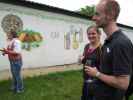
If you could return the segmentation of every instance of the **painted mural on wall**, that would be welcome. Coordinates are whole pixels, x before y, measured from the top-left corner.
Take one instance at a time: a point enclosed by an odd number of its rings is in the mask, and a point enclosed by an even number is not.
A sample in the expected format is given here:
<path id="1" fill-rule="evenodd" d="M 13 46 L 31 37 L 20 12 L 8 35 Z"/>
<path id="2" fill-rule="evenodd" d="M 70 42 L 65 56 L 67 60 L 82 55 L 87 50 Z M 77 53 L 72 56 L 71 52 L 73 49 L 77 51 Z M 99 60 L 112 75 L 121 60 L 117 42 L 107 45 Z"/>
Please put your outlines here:
<path id="1" fill-rule="evenodd" d="M 21 31 L 23 28 L 23 23 L 21 19 L 19 19 L 21 18 L 15 15 L 9 14 L 7 15 L 3 18 L 3 19 L 1 23 L 3 29 L 5 33 L 8 33 L 12 30 L 16 32 Z"/>
<path id="2" fill-rule="evenodd" d="M 31 50 L 33 48 L 39 47 L 43 39 L 40 33 L 38 32 L 32 31 L 34 30 L 27 30 L 29 29 L 18 32 L 19 39 L 21 40 L 23 44 L 22 43 L 22 48 L 27 50 Z"/>
<path id="3" fill-rule="evenodd" d="M 64 48 L 67 49 L 71 49 L 71 47 L 74 49 L 78 49 L 81 42 L 82 44 L 83 40 L 83 32 L 82 28 L 76 28 L 72 25 L 71 27 L 70 25 L 70 31 L 64 34 Z"/>
<path id="4" fill-rule="evenodd" d="M 5 33 L 11 33 L 9 32 L 13 31 L 17 32 L 18 35 L 20 40 L 22 41 L 22 48 L 26 50 L 31 50 L 33 48 L 39 47 L 41 43 L 43 40 L 42 36 L 40 35 L 42 34 L 33 30 L 28 29 L 24 30 L 23 27 L 23 22 L 20 17 L 16 16 L 18 15 L 9 14 L 7 15 L 3 18 L 3 19 L 1 23 L 3 29 Z"/>

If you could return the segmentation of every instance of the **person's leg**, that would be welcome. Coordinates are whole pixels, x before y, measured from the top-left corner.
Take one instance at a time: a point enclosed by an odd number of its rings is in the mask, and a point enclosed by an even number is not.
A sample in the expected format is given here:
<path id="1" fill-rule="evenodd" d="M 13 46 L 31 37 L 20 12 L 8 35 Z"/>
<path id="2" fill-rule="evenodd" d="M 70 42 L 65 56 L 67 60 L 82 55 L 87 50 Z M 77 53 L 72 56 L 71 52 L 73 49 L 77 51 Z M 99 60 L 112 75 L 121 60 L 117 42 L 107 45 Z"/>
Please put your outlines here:
<path id="1" fill-rule="evenodd" d="M 95 100 L 93 95 L 89 94 L 88 95 L 87 100 Z"/>
<path id="2" fill-rule="evenodd" d="M 93 100 L 93 96 L 91 92 L 90 94 L 89 88 L 89 84 L 85 82 L 84 81 L 82 92 L 81 100 Z"/>
<path id="3" fill-rule="evenodd" d="M 95 97 L 92 99 L 96 100 L 114 100 L 113 97 L 111 98 L 106 97 L 102 96 L 104 97 L 100 96 Z"/>
<path id="4" fill-rule="evenodd" d="M 87 84 L 83 83 L 82 92 L 81 100 L 85 100 L 85 91 L 86 85 Z"/>
<path id="5" fill-rule="evenodd" d="M 14 69 L 14 62 L 12 61 L 10 61 L 10 68 L 12 77 L 10 90 L 15 90 L 16 82 Z"/>
<path id="6" fill-rule="evenodd" d="M 16 92 L 19 92 L 23 90 L 23 82 L 21 76 L 21 69 L 22 65 L 21 61 L 15 61 L 14 66 L 15 64 L 15 74 L 16 84 L 15 88 L 16 86 Z"/>

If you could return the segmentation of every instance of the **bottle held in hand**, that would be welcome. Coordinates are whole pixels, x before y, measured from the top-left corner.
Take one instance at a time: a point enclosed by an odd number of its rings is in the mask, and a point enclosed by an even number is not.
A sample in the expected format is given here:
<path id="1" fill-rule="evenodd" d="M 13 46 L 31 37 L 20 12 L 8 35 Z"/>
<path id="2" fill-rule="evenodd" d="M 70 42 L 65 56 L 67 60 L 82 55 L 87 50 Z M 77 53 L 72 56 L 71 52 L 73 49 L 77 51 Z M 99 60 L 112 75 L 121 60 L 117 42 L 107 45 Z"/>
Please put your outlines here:
<path id="1" fill-rule="evenodd" d="M 83 55 L 79 55 L 78 60 L 78 64 L 82 64 L 82 59 L 83 61 L 84 57 Z"/>
<path id="2" fill-rule="evenodd" d="M 93 67 L 92 64 L 92 60 L 91 59 L 87 59 L 86 62 L 87 63 L 84 65 L 89 66 Z M 93 78 L 90 76 L 87 81 L 88 83 L 92 83 L 93 82 Z"/>
<path id="3" fill-rule="evenodd" d="M 90 60 L 86 60 L 86 64 L 84 65 L 88 66 L 92 66 L 92 60 L 88 59 Z"/>

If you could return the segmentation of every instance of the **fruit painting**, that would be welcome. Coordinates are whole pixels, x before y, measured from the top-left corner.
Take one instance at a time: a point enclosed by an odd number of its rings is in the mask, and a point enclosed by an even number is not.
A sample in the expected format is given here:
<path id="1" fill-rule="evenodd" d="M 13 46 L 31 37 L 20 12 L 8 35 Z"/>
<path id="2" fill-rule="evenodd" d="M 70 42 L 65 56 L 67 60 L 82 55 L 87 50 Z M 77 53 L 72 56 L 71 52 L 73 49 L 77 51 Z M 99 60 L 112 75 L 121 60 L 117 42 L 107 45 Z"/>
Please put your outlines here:
<path id="1" fill-rule="evenodd" d="M 41 33 L 30 30 L 23 30 L 25 31 L 18 32 L 18 36 L 20 41 L 22 41 L 22 48 L 26 50 L 31 50 L 31 48 L 35 48 L 40 46 L 40 45 L 43 40 L 43 36 L 42 38 Z"/>

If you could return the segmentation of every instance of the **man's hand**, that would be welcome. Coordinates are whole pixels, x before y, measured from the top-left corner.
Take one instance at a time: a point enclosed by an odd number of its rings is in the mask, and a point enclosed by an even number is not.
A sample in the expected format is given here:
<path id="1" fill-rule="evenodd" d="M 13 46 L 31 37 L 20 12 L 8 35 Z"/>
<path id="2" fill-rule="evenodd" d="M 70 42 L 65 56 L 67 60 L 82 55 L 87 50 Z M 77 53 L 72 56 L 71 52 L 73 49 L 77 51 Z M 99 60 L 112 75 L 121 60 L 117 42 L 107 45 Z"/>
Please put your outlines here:
<path id="1" fill-rule="evenodd" d="M 85 67 L 85 71 L 89 76 L 96 77 L 96 75 L 98 71 L 96 67 L 86 66 Z"/>

